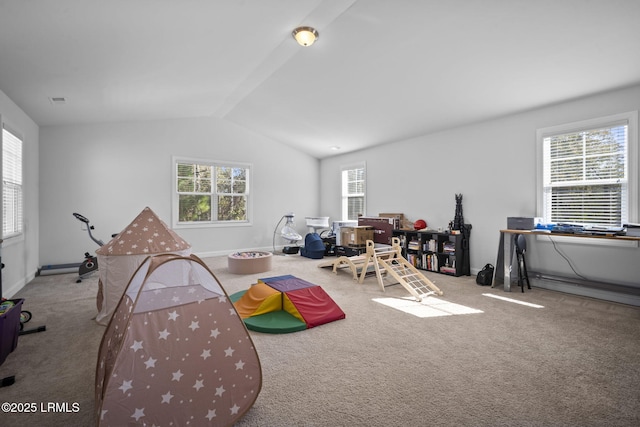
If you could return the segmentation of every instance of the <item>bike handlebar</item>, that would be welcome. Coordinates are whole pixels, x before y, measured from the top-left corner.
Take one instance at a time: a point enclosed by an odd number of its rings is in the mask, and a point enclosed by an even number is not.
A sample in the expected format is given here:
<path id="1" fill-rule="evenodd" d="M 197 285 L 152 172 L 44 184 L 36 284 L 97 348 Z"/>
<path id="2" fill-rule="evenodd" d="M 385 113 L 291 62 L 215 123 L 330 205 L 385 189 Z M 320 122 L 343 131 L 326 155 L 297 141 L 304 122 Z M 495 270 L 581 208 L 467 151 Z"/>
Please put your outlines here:
<path id="1" fill-rule="evenodd" d="M 73 216 L 77 219 L 87 224 L 89 223 L 89 220 L 85 217 L 82 215 L 77 213 L 73 213 Z"/>
<path id="2" fill-rule="evenodd" d="M 85 217 L 82 215 L 77 213 L 73 213 L 74 218 L 75 217 L 82 222 L 83 222 L 88 225 L 87 226 L 87 231 L 91 239 L 100 246 L 103 246 L 104 244 L 101 240 L 97 239 L 93 236 L 91 231 L 94 227 L 89 225 L 89 220 Z"/>

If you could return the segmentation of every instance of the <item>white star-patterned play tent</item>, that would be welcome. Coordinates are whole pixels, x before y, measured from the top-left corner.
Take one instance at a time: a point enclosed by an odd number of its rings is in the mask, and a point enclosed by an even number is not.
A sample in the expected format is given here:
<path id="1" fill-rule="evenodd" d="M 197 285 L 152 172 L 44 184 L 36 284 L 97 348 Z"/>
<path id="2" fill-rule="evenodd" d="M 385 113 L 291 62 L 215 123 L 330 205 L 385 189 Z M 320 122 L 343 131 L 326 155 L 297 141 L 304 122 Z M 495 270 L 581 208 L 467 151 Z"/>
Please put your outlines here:
<path id="1" fill-rule="evenodd" d="M 262 376 L 259 358 L 253 343 L 245 326 L 218 280 L 200 259 L 194 255 L 187 257 L 171 254 L 149 256 L 132 277 L 108 325 L 101 342 L 96 371 L 96 426 L 123 426 L 127 425 L 154 426 L 231 426 L 250 409 L 261 390 Z"/>
<path id="2" fill-rule="evenodd" d="M 99 273 L 99 289 L 97 297 L 97 303 L 98 313 L 95 320 L 100 324 L 106 325 L 119 301 L 130 278 L 146 257 L 153 254 L 172 253 L 187 256 L 191 253 L 191 246 L 166 225 L 149 207 L 145 207 L 141 213 L 121 232 L 110 241 L 96 251 L 98 257 Z"/>

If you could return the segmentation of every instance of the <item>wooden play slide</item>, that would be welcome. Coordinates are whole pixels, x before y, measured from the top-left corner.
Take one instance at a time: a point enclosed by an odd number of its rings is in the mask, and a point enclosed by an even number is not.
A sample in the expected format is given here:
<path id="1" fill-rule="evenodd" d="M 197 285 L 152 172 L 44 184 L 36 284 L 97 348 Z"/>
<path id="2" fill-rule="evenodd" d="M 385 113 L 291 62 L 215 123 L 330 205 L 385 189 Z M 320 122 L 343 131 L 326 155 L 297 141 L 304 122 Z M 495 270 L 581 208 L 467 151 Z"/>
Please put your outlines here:
<path id="1" fill-rule="evenodd" d="M 371 240 L 366 241 L 366 254 L 352 257 L 340 256 L 336 260 L 320 263 L 318 267 L 331 267 L 336 274 L 339 268 L 348 268 L 352 271 L 353 279 L 362 284 L 370 266 L 374 267 L 378 283 L 382 291 L 385 291 L 384 278 L 386 274 L 391 276 L 419 301 L 431 294 L 444 295 L 441 290 L 406 259 L 402 255 L 399 239 L 394 236 L 391 246 L 385 245 L 377 245 Z"/>

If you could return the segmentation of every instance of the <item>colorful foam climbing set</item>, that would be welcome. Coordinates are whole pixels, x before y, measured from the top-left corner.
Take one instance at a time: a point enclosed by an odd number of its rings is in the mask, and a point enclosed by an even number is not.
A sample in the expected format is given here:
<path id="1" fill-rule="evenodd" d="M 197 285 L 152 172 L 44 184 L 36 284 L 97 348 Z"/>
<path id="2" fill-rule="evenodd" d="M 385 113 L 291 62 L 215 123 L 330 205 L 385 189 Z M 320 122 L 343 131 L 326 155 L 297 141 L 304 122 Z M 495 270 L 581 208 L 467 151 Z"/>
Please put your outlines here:
<path id="1" fill-rule="evenodd" d="M 280 276 L 260 279 L 247 290 L 231 295 L 232 300 L 237 311 L 244 321 L 248 329 L 261 332 L 272 333 L 289 333 L 303 330 L 345 318 L 345 314 L 335 302 L 321 287 L 291 275 Z"/>

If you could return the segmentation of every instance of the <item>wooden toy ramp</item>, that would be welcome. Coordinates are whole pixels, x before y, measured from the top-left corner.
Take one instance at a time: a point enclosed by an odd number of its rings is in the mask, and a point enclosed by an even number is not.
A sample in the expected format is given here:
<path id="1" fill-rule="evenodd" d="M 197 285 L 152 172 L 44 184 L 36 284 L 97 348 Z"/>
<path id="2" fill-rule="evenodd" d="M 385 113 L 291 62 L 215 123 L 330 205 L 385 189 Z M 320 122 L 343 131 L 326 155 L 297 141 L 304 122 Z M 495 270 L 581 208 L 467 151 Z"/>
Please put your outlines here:
<path id="1" fill-rule="evenodd" d="M 351 256 L 341 256 L 334 260 L 325 261 L 318 264 L 318 268 L 325 268 L 332 267 L 332 271 L 336 273 L 341 269 L 348 268 L 351 272 L 354 280 L 362 284 L 366 275 L 374 272 L 371 267 L 375 267 L 376 264 L 372 255 L 367 252 L 363 255 Z M 376 258 L 389 258 L 398 256 L 401 252 L 399 244 L 395 247 L 387 245 L 383 245 L 376 247 L 372 241 L 375 251 Z M 376 275 L 383 275 L 384 271 L 379 272 L 375 270 Z M 380 285 L 384 288 L 384 284 Z"/>
<path id="2" fill-rule="evenodd" d="M 380 247 L 376 248 L 373 241 L 367 240 L 367 264 L 371 261 L 374 265 L 378 282 L 384 292 L 383 274 L 387 273 L 391 276 L 419 301 L 425 297 L 434 294 L 443 295 L 442 291 L 413 265 L 401 255 L 401 250 L 399 244 L 399 239 L 394 237 L 392 240 L 391 250 L 387 247 Z M 366 266 L 362 271 L 360 278 L 360 283 L 362 283 L 366 270 Z"/>
<path id="3" fill-rule="evenodd" d="M 317 267 L 322 268 L 332 267 L 332 271 L 337 274 L 337 270 L 345 268 L 349 268 L 353 276 L 353 280 L 358 280 L 359 273 L 361 269 L 365 266 L 365 262 L 368 258 L 364 255 L 363 255 L 349 257 L 345 256 L 341 256 L 334 260 L 327 261 L 319 263 Z"/>

